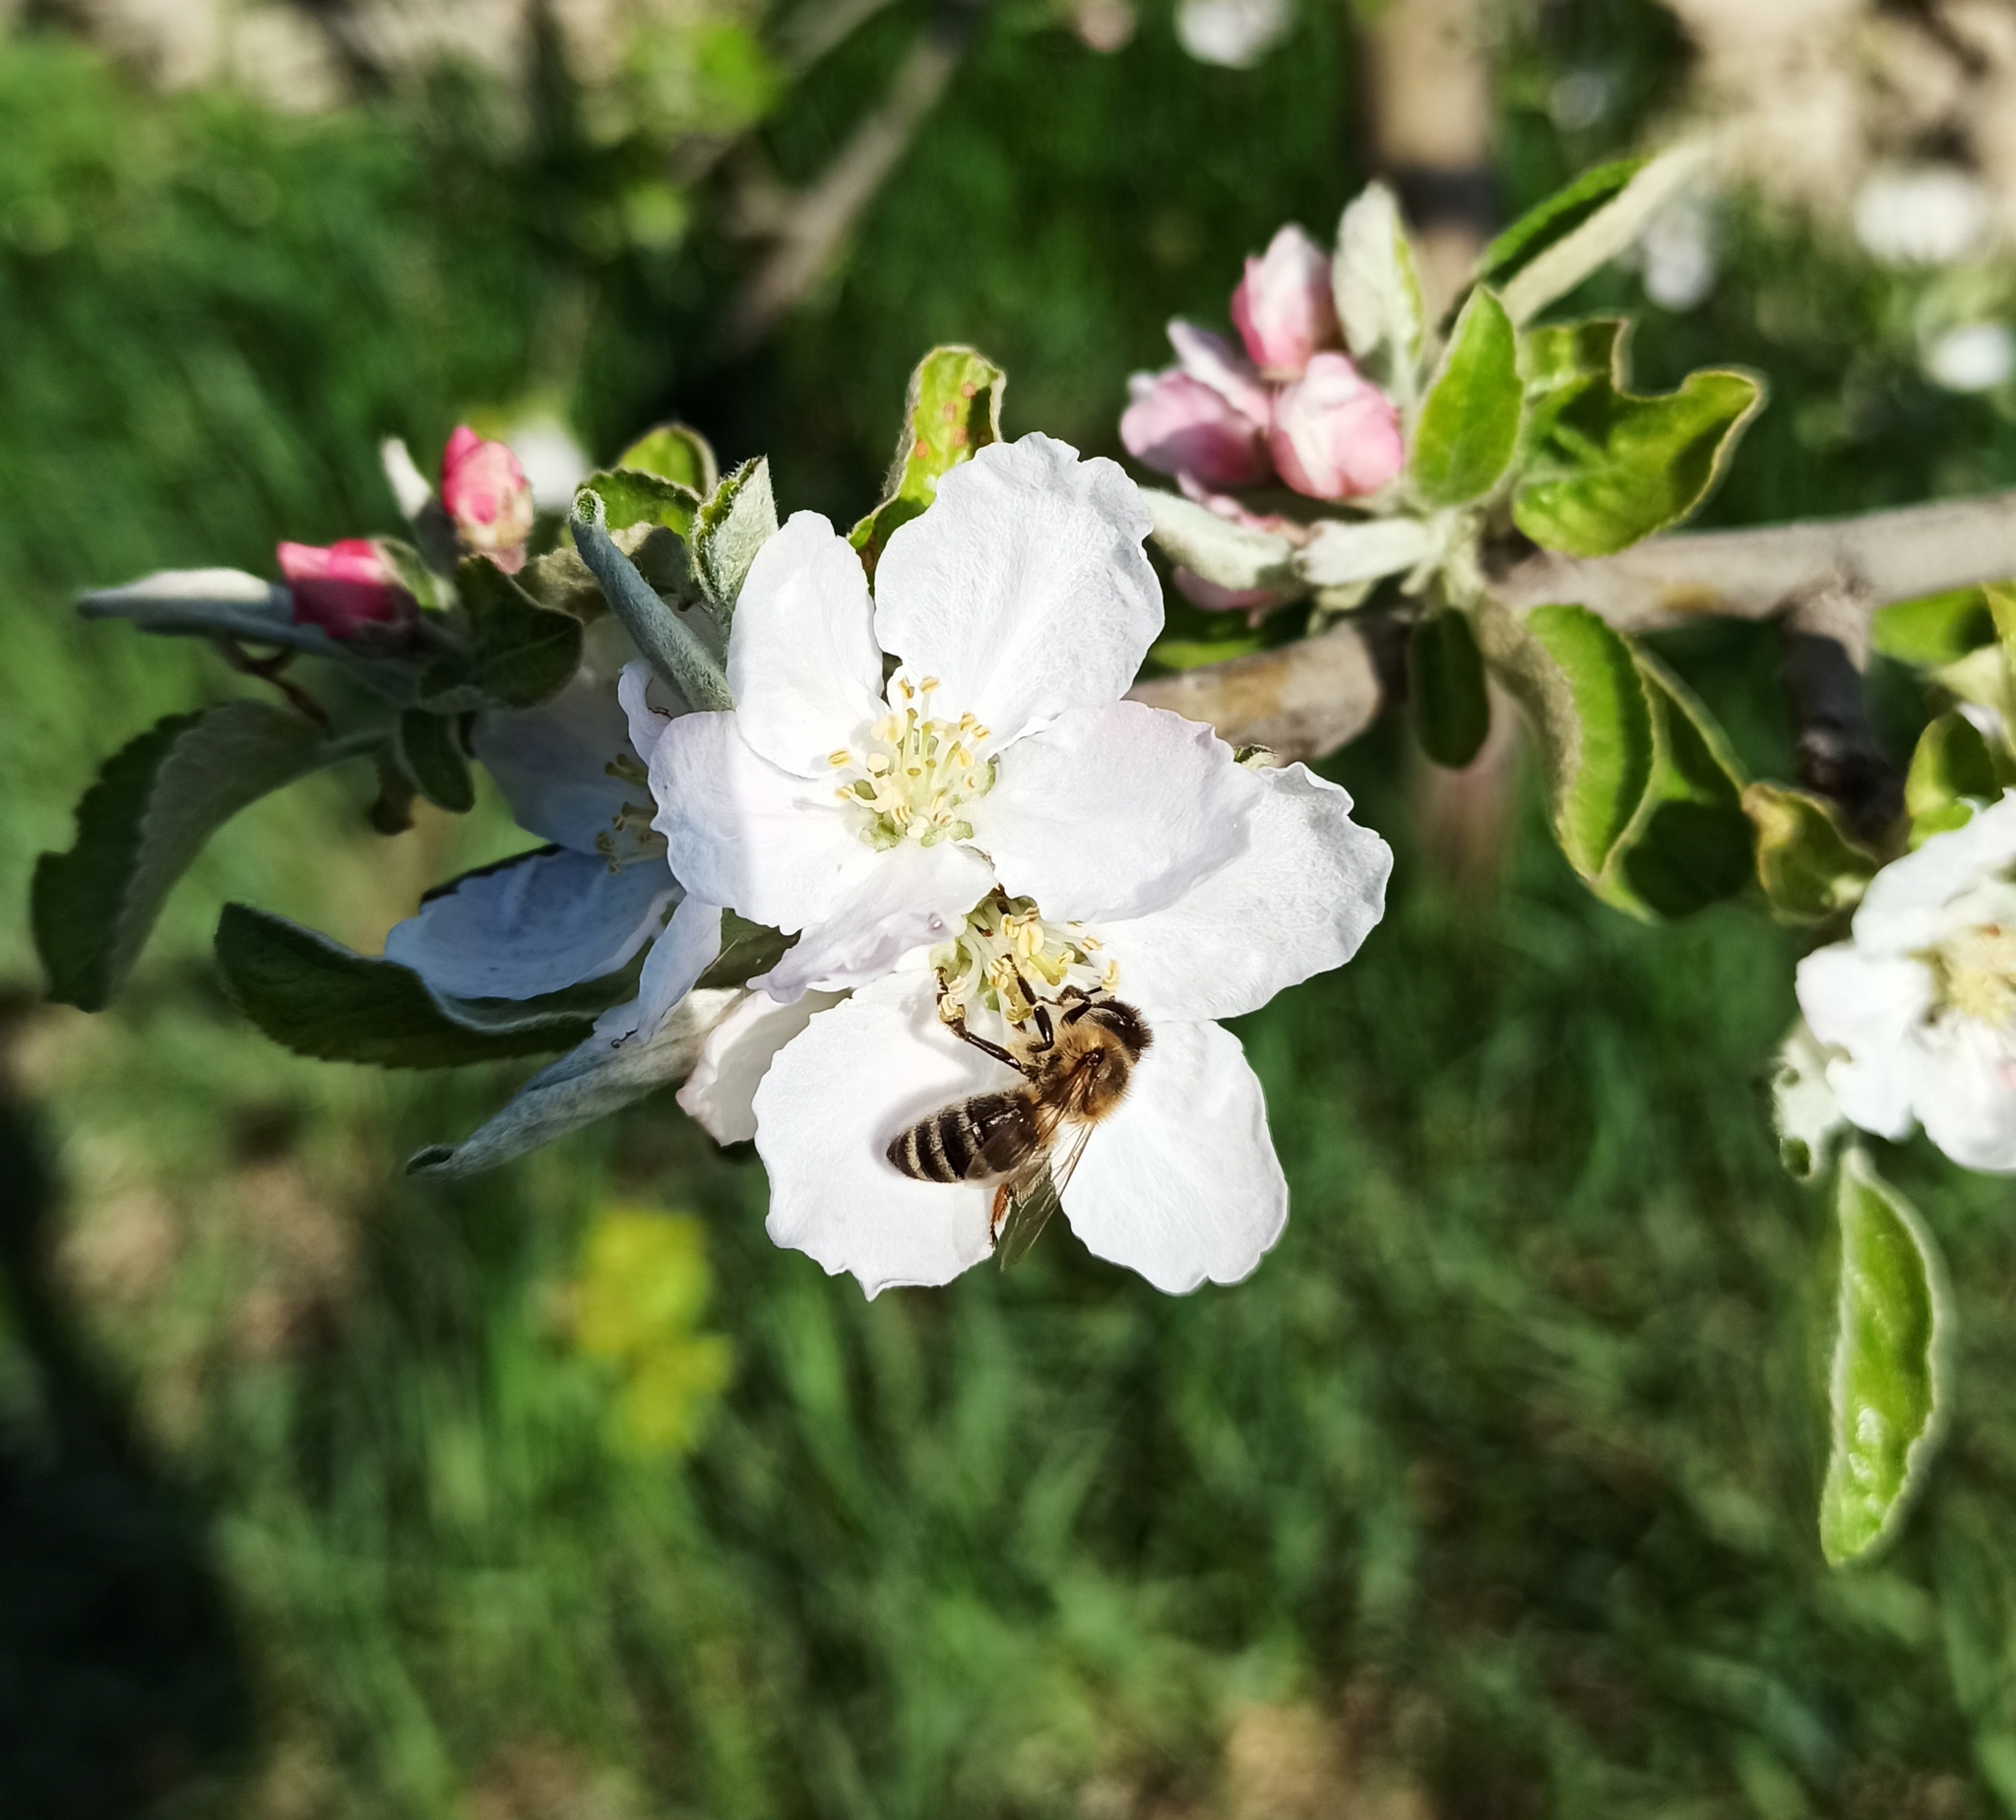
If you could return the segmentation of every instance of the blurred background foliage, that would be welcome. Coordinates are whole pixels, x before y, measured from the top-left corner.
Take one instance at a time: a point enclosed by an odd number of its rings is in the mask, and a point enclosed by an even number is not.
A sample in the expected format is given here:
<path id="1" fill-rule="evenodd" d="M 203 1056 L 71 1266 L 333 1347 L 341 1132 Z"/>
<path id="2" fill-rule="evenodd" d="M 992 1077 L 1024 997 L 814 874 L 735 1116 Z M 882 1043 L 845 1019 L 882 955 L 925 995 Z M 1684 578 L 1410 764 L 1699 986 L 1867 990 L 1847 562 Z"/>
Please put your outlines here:
<path id="1" fill-rule="evenodd" d="M 770 451 L 783 503 L 850 519 L 874 498 L 911 362 L 933 340 L 974 341 L 1009 367 L 1008 421 L 1112 454 L 1127 370 L 1161 362 L 1167 315 L 1220 321 L 1241 258 L 1290 218 L 1322 232 L 1370 169 L 1364 17 L 1307 0 L 1250 70 L 1197 63 L 1156 5 L 1100 24 L 1021 0 L 956 19 L 965 57 L 829 271 L 753 344 L 733 314 L 757 257 L 737 212 L 815 183 L 936 16 L 895 0 L 822 57 L 792 53 L 791 24 L 699 14 L 584 72 L 552 8 L 500 49 L 391 68 L 364 42 L 312 109 L 281 109 L 206 65 L 165 72 L 60 8 L 0 39 L 0 571 L 8 582 L 0 791 L 0 1808 L 11 1814 L 604 1820 L 650 1815 L 1448 1820 L 1820 1815 L 1945 1820 L 2016 1809 L 2016 1234 L 2005 1190 L 1913 1148 L 1885 1161 L 1939 1233 L 1961 1291 L 1958 1429 L 1902 1549 L 1873 1571 L 1828 1575 L 1813 1533 L 1832 1282 L 1828 1213 L 1779 1174 L 1756 1077 L 1792 1014 L 1793 938 L 1734 909 L 1657 932 L 1606 912 L 1565 874 L 1527 793 L 1501 805 L 1503 857 L 1454 877 L 1416 829 L 1422 784 L 1391 728 L 1333 765 L 1400 853 L 1392 912 L 1357 962 L 1244 1022 L 1295 1197 L 1284 1243 L 1246 1287 L 1168 1301 L 1052 1233 L 1022 1270 L 870 1303 L 764 1238 L 760 1166 L 708 1144 L 664 1098 L 472 1185 L 410 1185 L 400 1161 L 499 1103 L 513 1071 L 392 1076 L 293 1059 L 235 1020 L 206 962 L 219 904 L 250 899 L 370 950 L 428 882 L 522 845 L 493 802 L 386 842 L 363 829 L 370 779 L 320 780 L 248 811 L 182 887 L 128 997 L 98 1019 L 42 1008 L 24 914 L 27 875 L 98 761 L 158 715 L 237 686 L 206 653 L 73 620 L 74 591 L 177 563 L 268 564 L 271 544 L 390 527 L 376 439 L 433 449 L 462 414 L 551 418 L 599 456 L 675 411 L 735 457 Z M 1926 383 L 1917 314 L 1931 279 L 1876 264 L 1824 217 L 1727 198 L 1709 220 L 1710 282 L 1679 308 L 1647 303 L 1651 272 L 1606 275 L 1582 302 L 1641 310 L 1640 376 L 1737 359 L 1775 388 L 1712 514 L 1744 523 L 2011 484 L 2016 448 L 2006 385 L 1961 394 Z M 1494 20 L 1496 193 L 1510 210 L 1688 106 L 1695 63 L 1674 17 L 1643 0 L 1535 0 Z M 1738 626 L 1669 642 L 1757 766 L 1784 770 L 1787 737 L 1770 634 Z"/>

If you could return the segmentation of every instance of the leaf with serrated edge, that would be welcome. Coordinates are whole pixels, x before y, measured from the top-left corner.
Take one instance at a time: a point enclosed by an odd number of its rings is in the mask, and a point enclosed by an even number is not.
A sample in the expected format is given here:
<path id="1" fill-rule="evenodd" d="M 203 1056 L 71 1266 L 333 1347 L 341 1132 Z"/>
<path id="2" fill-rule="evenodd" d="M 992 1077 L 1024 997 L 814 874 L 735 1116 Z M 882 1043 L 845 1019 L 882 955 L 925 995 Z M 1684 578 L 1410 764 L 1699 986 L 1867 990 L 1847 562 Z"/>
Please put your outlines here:
<path id="1" fill-rule="evenodd" d="M 1749 374 L 1724 369 L 1698 369 L 1673 393 L 1642 397 L 1627 391 L 1628 345 L 1607 318 L 1560 329 L 1541 329 L 1527 339 L 1532 408 L 1525 469 L 1513 498 L 1513 517 L 1520 530 L 1545 547 L 1578 556 L 1607 555 L 1677 524 L 1697 510 L 1718 482 L 1743 429 L 1763 405 L 1762 383 Z M 1612 358 L 1607 372 L 1594 370 L 1594 357 L 1606 342 Z"/>
<path id="2" fill-rule="evenodd" d="M 1759 782 L 1745 786 L 1740 802 L 1754 829 L 1756 873 L 1773 915 L 1783 923 L 1811 926 L 1829 921 L 1855 908 L 1877 869 L 1877 860 L 1855 841 L 1832 804 L 1809 793 Z"/>
<path id="3" fill-rule="evenodd" d="M 603 501 L 606 530 L 612 534 L 640 526 L 661 527 L 683 536 L 690 535 L 702 504 L 702 496 L 689 486 L 649 471 L 621 467 L 593 473 L 580 484 L 595 491 Z"/>
<path id="4" fill-rule="evenodd" d="M 361 750 L 376 739 L 332 741 L 303 718 L 264 702 L 236 701 L 200 713 L 169 717 L 114 754 L 78 806 L 78 837 L 68 852 L 41 855 L 32 889 L 32 922 L 53 998 L 92 1011 L 106 1005 L 131 970 L 171 887 L 216 831 L 247 804 L 290 782 Z"/>
<path id="5" fill-rule="evenodd" d="M 778 519 L 767 459 L 757 458 L 741 466 L 720 483 L 700 511 L 692 537 L 698 581 L 724 626 L 731 614 L 743 581 L 760 547 L 778 530 Z"/>
<path id="6" fill-rule="evenodd" d="M 1293 571 L 1294 547 L 1286 536 L 1241 527 L 1181 496 L 1154 488 L 1143 488 L 1139 494 L 1151 517 L 1151 537 L 1170 561 L 1221 587 L 1237 590 L 1296 585 Z"/>
<path id="7" fill-rule="evenodd" d="M 1678 147 L 1646 164 L 1606 204 L 1520 268 L 1504 287 L 1504 301 L 1514 323 L 1523 326 L 1633 243 L 1653 219 L 1692 181 L 1705 163 L 1706 148 L 1699 145 Z"/>
<path id="8" fill-rule="evenodd" d="M 1553 825 L 1565 854 L 1586 881 L 1597 881 L 1642 804 L 1656 759 L 1655 726 L 1643 677 L 1624 639 L 1587 609 L 1566 604 L 1540 607 L 1522 616 L 1487 607 L 1476 617 L 1480 643 L 1492 671 L 1520 703 L 1538 733 Z"/>
<path id="9" fill-rule="evenodd" d="M 703 434 L 682 422 L 672 421 L 656 427 L 632 443 L 619 458 L 615 467 L 649 472 L 692 489 L 701 500 L 713 492 L 719 480 L 718 462 L 712 445 Z"/>
<path id="10" fill-rule="evenodd" d="M 1943 1265 L 1930 1234 L 1911 1203 L 1879 1177 L 1858 1146 L 1843 1157 L 1837 1199 L 1841 1243 L 1838 1328 L 1830 1379 L 1830 1455 L 1819 1506 L 1819 1534 L 1824 1556 L 1835 1567 L 1868 1559 L 1896 1536 L 1926 1475 L 1944 1429 L 1947 1330 L 1950 1325 L 1950 1301 Z"/>
<path id="11" fill-rule="evenodd" d="M 850 538 L 870 574 L 890 536 L 899 527 L 921 514 L 935 498 L 937 481 L 948 471 L 967 460 L 981 447 L 1000 440 L 1000 410 L 1006 376 L 999 367 L 972 347 L 953 345 L 930 349 L 914 371 L 908 388 L 903 430 L 880 504 L 853 527 Z"/>
<path id="12" fill-rule="evenodd" d="M 216 935 L 216 954 L 228 993 L 252 1023 L 280 1044 L 305 1056 L 401 1068 L 429 1068 L 550 1052 L 584 1040 L 592 1029 L 596 1010 L 582 1006 L 580 993 L 523 1001 L 462 1001 L 431 994 L 416 973 L 392 961 L 357 954 L 320 934 L 245 905 L 226 905 Z"/>
<path id="13" fill-rule="evenodd" d="M 533 1077 L 512 1100 L 460 1145 L 430 1147 L 416 1154 L 408 1164 L 409 1173 L 433 1177 L 461 1177 L 495 1167 L 613 1112 L 664 1085 L 683 1079 L 693 1069 L 708 1032 L 743 993 L 739 989 L 696 989 L 679 1002 L 655 1036 L 615 1046 L 603 1038 L 591 1038 Z"/>
<path id="14" fill-rule="evenodd" d="M 1429 504 L 1446 507 L 1466 504 L 1489 493 L 1508 469 L 1518 445 L 1524 401 L 1517 338 L 1499 299 L 1482 286 L 1474 291 L 1457 321 L 1415 423 L 1407 472 L 1414 490 Z"/>

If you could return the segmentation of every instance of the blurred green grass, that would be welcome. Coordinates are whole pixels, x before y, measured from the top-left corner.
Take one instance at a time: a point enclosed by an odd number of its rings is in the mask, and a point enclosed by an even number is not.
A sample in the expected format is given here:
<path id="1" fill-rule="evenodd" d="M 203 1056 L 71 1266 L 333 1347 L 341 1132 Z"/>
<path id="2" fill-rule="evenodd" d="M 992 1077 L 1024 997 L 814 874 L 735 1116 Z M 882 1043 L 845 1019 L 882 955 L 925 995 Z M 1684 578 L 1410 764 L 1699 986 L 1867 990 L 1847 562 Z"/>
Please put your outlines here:
<path id="1" fill-rule="evenodd" d="M 1289 216 L 1320 226 L 1354 188 L 1346 34 L 1326 13 L 1251 78 L 1187 64 L 1155 14 L 1121 57 L 1093 60 L 1031 13 L 1002 12 L 830 288 L 757 359 L 722 369 L 706 349 L 731 248 L 612 262 L 553 231 L 553 197 L 597 179 L 564 146 L 510 141 L 464 91 L 305 124 L 211 97 L 152 98 L 60 42 L 0 39 L 0 451 L 9 662 L 0 675 L 0 949 L 11 1071 L 37 1120 L 62 1193 L 45 1256 L 8 1244 L 0 1557 L 33 1535 L 57 1597 L 0 1610 L 0 1757 L 19 1812 L 370 1815 L 1382 1816 L 1977 1816 L 2016 1807 L 2016 1312 L 2008 1191 L 1911 1148 L 1888 1161 L 1950 1253 L 1963 1315 L 1955 1437 L 1902 1549 L 1875 1571 L 1829 1576 L 1813 1536 L 1831 1263 L 1827 1210 L 1778 1173 L 1756 1077 L 1791 1015 L 1793 938 L 1733 909 L 1656 932 L 1605 912 L 1568 878 L 1522 796 L 1503 879 L 1481 894 L 1445 886 L 1414 836 L 1410 765 L 1389 728 L 1333 767 L 1401 854 L 1392 911 L 1357 962 L 1243 1022 L 1294 1194 L 1290 1232 L 1249 1285 L 1168 1301 L 1052 1233 L 1022 1271 L 870 1303 L 763 1237 L 760 1167 L 711 1146 L 662 1098 L 494 1177 L 452 1188 L 406 1183 L 401 1159 L 478 1120 L 514 1075 L 390 1076 L 296 1061 L 236 1023 L 203 964 L 218 904 L 244 896 L 367 945 L 427 881 L 510 843 L 497 810 L 383 843 L 361 830 L 364 779 L 297 790 L 243 817 L 184 888 L 126 1001 L 95 1021 L 32 1009 L 25 878 L 96 762 L 158 714 L 227 684 L 200 654 L 70 619 L 69 592 L 165 563 L 262 563 L 276 535 L 321 538 L 391 522 L 371 452 L 390 431 L 431 448 L 461 409 L 560 386 L 598 449 L 677 406 L 736 454 L 774 447 L 784 500 L 852 516 L 873 491 L 910 361 L 933 338 L 976 340 L 1010 364 L 1009 419 L 1108 450 L 1126 367 L 1158 361 L 1164 316 L 1218 316 L 1238 258 Z M 1779 393 L 1714 510 L 1734 522 L 1988 484 L 2008 471 L 2012 437 L 1988 407 L 1926 393 L 1883 338 L 1884 293 L 1863 274 L 1737 221 L 1732 275 L 1703 312 L 1645 325 L 1648 378 L 1712 355 L 1768 369 Z M 733 1378 L 685 1458 L 621 1444 L 616 1374 L 572 1340 L 585 1241 L 606 1208 L 644 1203 L 703 1216 Z M 1606 56 L 1656 99 L 1647 8 L 1568 7 L 1508 76 L 1507 187 L 1524 200 L 1602 145 L 1563 144 L 1535 106 L 1549 69 Z M 1783 763 L 1769 640 L 1739 629 L 1675 646 L 1757 764 Z M 887 51 L 869 34 L 775 135 L 787 170 L 816 161 Z M 32 1197 L 9 1178 L 11 1235 Z"/>

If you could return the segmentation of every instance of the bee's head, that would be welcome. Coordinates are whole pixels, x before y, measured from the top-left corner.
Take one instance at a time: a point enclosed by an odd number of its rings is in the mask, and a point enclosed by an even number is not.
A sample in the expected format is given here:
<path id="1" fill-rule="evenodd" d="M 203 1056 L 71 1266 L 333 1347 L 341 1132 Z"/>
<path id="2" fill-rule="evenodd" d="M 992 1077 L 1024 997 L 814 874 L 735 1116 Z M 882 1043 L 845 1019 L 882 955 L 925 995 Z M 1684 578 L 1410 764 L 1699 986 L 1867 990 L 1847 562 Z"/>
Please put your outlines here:
<path id="1" fill-rule="evenodd" d="M 1116 999 L 1097 1000 L 1087 1006 L 1084 1015 L 1086 1022 L 1096 1024 L 1114 1037 L 1132 1061 L 1137 1061 L 1153 1040 L 1152 1033 L 1142 1014 L 1131 1005 Z"/>

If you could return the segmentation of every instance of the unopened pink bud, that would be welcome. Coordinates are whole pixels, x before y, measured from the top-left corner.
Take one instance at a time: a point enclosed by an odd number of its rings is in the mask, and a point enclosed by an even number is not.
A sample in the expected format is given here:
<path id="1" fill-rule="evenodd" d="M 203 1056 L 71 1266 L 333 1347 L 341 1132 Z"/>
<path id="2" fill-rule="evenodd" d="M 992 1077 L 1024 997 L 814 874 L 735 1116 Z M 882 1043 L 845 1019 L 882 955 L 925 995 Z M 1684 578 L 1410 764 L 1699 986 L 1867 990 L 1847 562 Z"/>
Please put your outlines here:
<path id="1" fill-rule="evenodd" d="M 1136 458 L 1163 472 L 1192 475 L 1209 486 L 1237 487 L 1256 484 L 1270 477 L 1271 470 L 1263 427 L 1234 407 L 1220 392 L 1172 368 L 1155 375 L 1136 377 L 1134 399 L 1120 420 L 1122 444 Z"/>
<path id="2" fill-rule="evenodd" d="M 534 494 L 518 459 L 503 442 L 482 439 L 469 426 L 458 426 L 443 452 L 440 496 L 465 549 L 486 555 L 509 574 L 521 568 L 535 520 Z"/>
<path id="3" fill-rule="evenodd" d="M 367 634 L 369 628 L 396 626 L 409 622 L 417 605 L 400 581 L 397 570 L 374 540 L 351 537 L 324 547 L 283 541 L 277 547 L 278 562 L 291 592 L 293 623 L 317 625 L 336 639 L 348 640 Z"/>
<path id="4" fill-rule="evenodd" d="M 1300 376 L 1317 350 L 1338 341 L 1330 260 L 1297 225 L 1281 228 L 1262 257 L 1246 259 L 1244 277 L 1232 295 L 1229 312 L 1251 357 L 1267 379 L 1286 380 Z"/>
<path id="5" fill-rule="evenodd" d="M 1270 448 L 1281 476 L 1297 491 L 1316 498 L 1338 499 L 1375 492 L 1396 477 L 1404 465 L 1404 447 L 1398 411 L 1384 394 L 1358 374 L 1347 355 L 1321 351 L 1312 357 L 1301 380 L 1283 389 L 1276 401 Z"/>

